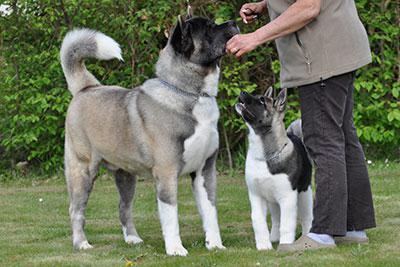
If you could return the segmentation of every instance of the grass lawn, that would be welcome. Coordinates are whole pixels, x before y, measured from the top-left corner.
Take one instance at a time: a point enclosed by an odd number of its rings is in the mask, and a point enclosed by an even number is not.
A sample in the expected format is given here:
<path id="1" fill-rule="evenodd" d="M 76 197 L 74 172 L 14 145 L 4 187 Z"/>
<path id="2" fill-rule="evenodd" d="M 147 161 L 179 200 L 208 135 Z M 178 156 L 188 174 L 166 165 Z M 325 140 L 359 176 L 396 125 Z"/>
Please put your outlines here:
<path id="1" fill-rule="evenodd" d="M 191 191 L 190 178 L 182 177 L 179 187 L 179 217 L 182 240 L 189 253 L 188 258 L 170 257 L 165 255 L 156 206 L 154 186 L 151 180 L 140 181 L 137 186 L 134 215 L 138 232 L 144 241 L 143 245 L 131 246 L 124 243 L 118 219 L 118 196 L 113 180 L 108 176 L 99 177 L 92 192 L 87 211 L 86 234 L 94 249 L 87 251 L 73 251 L 72 246 L 68 212 L 68 199 L 65 182 L 63 176 L 37 180 L 30 178 L 23 178 L 10 182 L 0 183 L 0 265 L 5 266 L 125 266 L 127 259 L 140 266 L 400 266 L 400 163 L 388 166 L 381 164 L 370 166 L 370 170 L 378 227 L 368 232 L 371 244 L 362 246 L 352 245 L 343 245 L 334 250 L 291 254 L 280 254 L 275 251 L 261 252 L 256 251 L 250 217 L 249 203 L 243 173 L 239 172 L 232 174 L 220 173 L 218 183 L 218 202 L 219 216 L 222 238 L 227 251 L 206 251 L 200 220 Z"/>

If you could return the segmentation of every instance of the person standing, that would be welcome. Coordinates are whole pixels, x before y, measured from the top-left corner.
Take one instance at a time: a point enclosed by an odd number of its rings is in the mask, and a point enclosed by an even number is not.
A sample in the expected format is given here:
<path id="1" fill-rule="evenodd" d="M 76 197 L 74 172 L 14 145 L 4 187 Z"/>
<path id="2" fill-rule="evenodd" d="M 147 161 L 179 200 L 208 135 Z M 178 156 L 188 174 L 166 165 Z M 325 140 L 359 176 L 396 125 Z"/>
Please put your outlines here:
<path id="1" fill-rule="evenodd" d="M 268 0 L 260 2 L 244 4 L 239 12 L 245 24 L 249 23 L 268 11 L 271 21 L 253 32 L 235 35 L 227 44 L 227 51 L 239 58 L 246 53 L 267 42 L 275 40 L 281 65 L 280 80 L 282 87 L 297 88 L 299 93 L 304 141 L 316 168 L 315 175 L 316 188 L 315 203 L 313 210 L 314 218 L 310 233 L 301 237 L 292 244 L 279 244 L 278 251 L 293 251 L 336 247 L 335 242 L 367 243 L 368 239 L 365 230 L 376 226 L 370 183 L 363 150 L 358 138 L 353 120 L 353 98 L 355 70 L 371 62 L 371 54 L 367 34 L 359 18 L 354 0 Z"/>

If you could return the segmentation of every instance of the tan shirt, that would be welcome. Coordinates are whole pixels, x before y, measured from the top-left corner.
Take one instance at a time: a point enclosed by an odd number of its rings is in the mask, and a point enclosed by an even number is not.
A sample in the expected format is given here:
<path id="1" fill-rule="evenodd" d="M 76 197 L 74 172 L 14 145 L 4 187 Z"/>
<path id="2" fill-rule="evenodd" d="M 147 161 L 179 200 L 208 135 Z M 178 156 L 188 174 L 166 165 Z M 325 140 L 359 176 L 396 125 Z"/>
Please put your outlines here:
<path id="1" fill-rule="evenodd" d="M 311 22 L 295 33 L 276 39 L 276 43 L 281 65 L 280 79 L 282 87 L 294 87 L 309 84 L 338 75 L 355 70 L 371 62 L 371 53 L 367 33 L 358 16 L 354 0 L 322 0 L 320 14 Z M 276 18 L 295 2 L 295 0 L 267 0 L 269 13 L 271 20 Z"/>

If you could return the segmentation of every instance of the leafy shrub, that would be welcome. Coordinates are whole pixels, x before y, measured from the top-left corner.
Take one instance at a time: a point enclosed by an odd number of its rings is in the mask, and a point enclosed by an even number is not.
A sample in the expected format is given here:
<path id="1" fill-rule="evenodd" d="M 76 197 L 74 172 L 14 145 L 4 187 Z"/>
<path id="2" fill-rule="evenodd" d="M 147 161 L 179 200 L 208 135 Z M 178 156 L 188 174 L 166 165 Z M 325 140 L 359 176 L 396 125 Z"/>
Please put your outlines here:
<path id="1" fill-rule="evenodd" d="M 12 6 L 12 14 L 0 17 L 0 93 L 0 142 L 4 151 L 0 150 L 0 164 L 8 168 L 19 161 L 28 160 L 46 170 L 60 169 L 62 162 L 65 113 L 71 97 L 66 85 L 59 61 L 59 50 L 62 39 L 68 30 L 77 27 L 88 27 L 104 32 L 120 43 L 123 51 L 124 62 L 111 61 L 105 62 L 89 60 L 88 68 L 103 84 L 116 84 L 130 88 L 134 87 L 153 75 L 153 70 L 159 51 L 166 43 L 166 35 L 176 22 L 176 15 L 185 13 L 187 1 L 107 1 L 72 0 L 68 1 L 32 0 L 15 1 L 5 0 L 3 4 Z M 396 1 L 358 0 L 359 13 L 369 32 L 374 62 L 357 73 L 355 119 L 360 137 L 370 154 L 380 150 L 385 156 L 398 154 L 400 121 L 399 100 L 400 87 L 399 82 L 398 50 L 399 46 Z M 246 133 L 243 123 L 235 113 L 233 106 L 241 90 L 261 94 L 270 84 L 279 87 L 279 65 L 273 43 L 269 43 L 239 60 L 227 56 L 222 63 L 219 104 L 221 110 L 220 131 L 221 149 L 220 158 L 224 163 L 241 164 L 244 157 Z M 213 17 L 218 22 L 238 17 L 237 12 L 244 1 L 191 1 L 196 15 Z M 287 123 L 300 116 L 296 90 L 289 90 L 289 109 L 286 116 Z M 267 18 L 261 18 L 253 25 L 239 24 L 243 32 L 251 31 L 267 22 Z"/>

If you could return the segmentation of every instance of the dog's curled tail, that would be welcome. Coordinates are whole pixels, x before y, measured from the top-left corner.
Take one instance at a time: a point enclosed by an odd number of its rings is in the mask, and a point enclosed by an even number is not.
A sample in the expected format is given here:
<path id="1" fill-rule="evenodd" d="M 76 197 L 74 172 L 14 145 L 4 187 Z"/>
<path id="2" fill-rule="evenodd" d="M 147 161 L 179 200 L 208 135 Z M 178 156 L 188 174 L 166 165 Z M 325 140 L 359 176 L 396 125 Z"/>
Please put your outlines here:
<path id="1" fill-rule="evenodd" d="M 84 64 L 84 58 L 95 58 L 107 60 L 115 58 L 122 60 L 121 51 L 119 44 L 111 38 L 103 34 L 103 33 L 88 29 L 77 29 L 68 32 L 63 41 L 61 48 L 60 55 L 62 68 L 67 81 L 68 87 L 72 94 L 74 95 L 86 87 L 100 84 L 98 80 L 87 70 Z"/>

